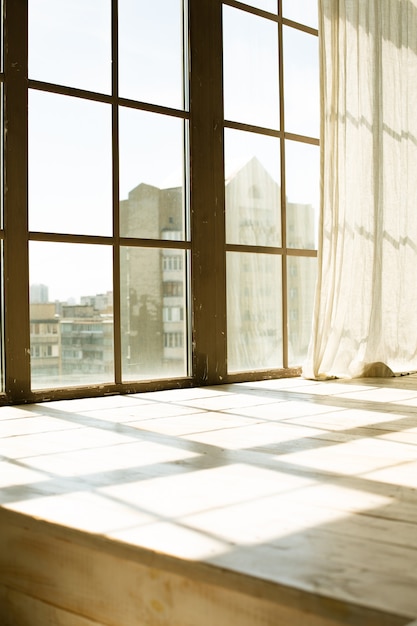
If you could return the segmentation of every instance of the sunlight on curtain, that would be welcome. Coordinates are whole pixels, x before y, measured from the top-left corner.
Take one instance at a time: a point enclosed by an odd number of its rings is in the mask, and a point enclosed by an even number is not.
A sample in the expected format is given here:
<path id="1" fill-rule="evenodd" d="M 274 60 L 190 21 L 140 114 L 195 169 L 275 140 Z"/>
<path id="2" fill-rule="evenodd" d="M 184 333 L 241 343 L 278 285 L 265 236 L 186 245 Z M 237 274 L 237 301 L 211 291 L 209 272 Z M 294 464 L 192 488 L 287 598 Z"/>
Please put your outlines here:
<path id="1" fill-rule="evenodd" d="M 308 358 L 302 370 L 306 378 L 353 377 L 376 374 L 375 364 L 380 364 L 380 371 L 399 373 L 417 370 L 417 0 L 320 0 L 321 9 L 320 24 L 322 87 L 322 211 L 320 227 L 318 282 L 312 334 Z"/>

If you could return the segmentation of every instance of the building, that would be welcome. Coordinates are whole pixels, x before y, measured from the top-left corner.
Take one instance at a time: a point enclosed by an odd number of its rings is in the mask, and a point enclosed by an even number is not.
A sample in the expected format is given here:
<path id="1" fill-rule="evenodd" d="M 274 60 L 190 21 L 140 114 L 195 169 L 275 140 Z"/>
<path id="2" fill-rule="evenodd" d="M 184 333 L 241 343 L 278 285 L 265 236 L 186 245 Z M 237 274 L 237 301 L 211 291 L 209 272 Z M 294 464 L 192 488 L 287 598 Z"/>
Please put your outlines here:
<path id="1" fill-rule="evenodd" d="M 188 340 L 186 329 L 187 290 L 186 275 L 187 258 L 183 250 L 131 247 L 123 250 L 121 283 L 123 364 L 128 379 L 182 375 L 186 374 L 186 355 Z M 282 314 L 281 285 L 271 286 L 271 280 L 278 276 L 281 282 L 280 258 L 276 255 L 227 253 L 228 286 L 228 365 L 230 371 L 277 368 L 282 367 Z M 226 180 L 226 234 L 228 243 L 281 247 L 281 188 L 257 158 L 253 157 Z M 166 240 L 180 240 L 183 236 L 183 196 L 182 187 L 163 189 L 141 183 L 130 192 L 127 199 L 121 202 L 121 232 L 124 236 Z M 294 256 L 289 264 L 287 279 L 289 336 L 291 365 L 300 365 L 307 351 L 316 271 L 315 260 Z M 315 216 L 313 206 L 287 202 L 287 248 L 314 249 Z"/>
<path id="2" fill-rule="evenodd" d="M 184 253 L 180 250 L 161 248 L 128 247 L 121 250 L 121 282 L 122 350 L 125 379 L 134 379 L 185 375 L 187 342 L 186 329 L 186 261 Z M 184 227 L 183 193 L 181 188 L 162 189 L 142 183 L 130 192 L 127 199 L 122 201 L 120 207 L 121 234 L 125 236 L 167 240 L 179 240 L 183 237 Z"/>
<path id="3" fill-rule="evenodd" d="M 30 320 L 31 356 L 33 381 L 35 385 L 37 380 L 45 381 L 58 378 L 61 373 L 61 336 L 60 321 L 59 317 L 56 313 L 55 304 L 47 302 L 43 303 L 36 302 L 30 304 Z M 48 288 L 42 284 L 41 287 L 45 288 L 46 294 Z"/>
<path id="4" fill-rule="evenodd" d="M 113 313 L 113 291 L 109 291 L 105 293 L 87 296 L 88 295 L 84 295 L 80 297 L 80 304 L 85 305 L 92 306 L 94 310 L 99 311 L 102 313 L 111 314 Z"/>
<path id="5" fill-rule="evenodd" d="M 81 380 L 88 383 L 111 379 L 113 375 L 113 316 L 111 312 L 103 312 L 88 304 L 74 305 L 47 302 L 30 305 L 31 322 L 30 327 L 32 383 L 35 389 L 52 386 L 80 384 Z M 98 303 L 103 302 L 103 297 L 101 293 L 97 298 Z"/>
<path id="6" fill-rule="evenodd" d="M 74 380 L 78 385 L 80 380 L 84 379 L 86 383 L 99 380 L 111 380 L 113 376 L 113 320 L 112 315 L 104 315 L 92 306 L 83 304 L 79 305 L 63 305 L 63 315 L 60 322 L 62 354 L 61 359 L 62 376 L 67 381 Z"/>
<path id="7" fill-rule="evenodd" d="M 281 289 L 281 258 L 270 254 L 228 253 L 228 364 L 230 370 L 266 369 L 282 367 L 283 333 Z M 239 244 L 279 247 L 283 246 L 281 222 L 281 187 L 257 158 L 253 157 L 226 181 L 226 235 L 228 244 Z M 287 284 L 287 309 L 290 361 L 292 366 L 301 365 L 308 347 L 316 270 L 316 263 L 301 257 L 292 257 L 288 262 L 286 278 Z M 286 201 L 286 248 L 314 249 L 315 216 L 314 207 L 306 204 L 296 204 Z"/>
<path id="8" fill-rule="evenodd" d="M 30 284 L 30 303 L 36 304 L 41 303 L 45 303 L 49 302 L 49 290 L 47 285 L 41 284 Z"/>

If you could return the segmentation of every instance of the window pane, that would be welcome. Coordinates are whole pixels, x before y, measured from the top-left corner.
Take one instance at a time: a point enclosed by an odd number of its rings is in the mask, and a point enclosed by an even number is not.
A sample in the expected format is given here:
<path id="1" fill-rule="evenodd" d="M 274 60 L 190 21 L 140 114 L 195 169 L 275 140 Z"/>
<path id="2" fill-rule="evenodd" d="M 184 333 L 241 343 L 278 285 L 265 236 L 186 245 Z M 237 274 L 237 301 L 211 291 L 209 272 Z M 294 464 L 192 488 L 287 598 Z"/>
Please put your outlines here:
<path id="1" fill-rule="evenodd" d="M 228 372 L 266 369 L 282 367 L 282 302 L 281 257 L 276 255 L 227 252 L 227 334 Z"/>
<path id="2" fill-rule="evenodd" d="M 183 70 L 184 63 L 183 44 L 183 0 L 156 0 L 141 2 L 134 0 L 119 0 L 119 95 L 126 98 L 182 109 L 184 105 Z"/>
<path id="3" fill-rule="evenodd" d="M 285 106 L 285 131 L 318 138 L 319 132 L 320 116 L 318 46 L 318 37 L 295 29 L 283 26 L 284 70 Z"/>
<path id="4" fill-rule="evenodd" d="M 122 333 L 122 368 L 124 380 L 134 380 L 180 376 L 187 376 L 187 362 L 186 291 L 186 252 L 178 250 L 125 247 L 121 251 L 121 311 Z"/>
<path id="5" fill-rule="evenodd" d="M 280 179 L 280 140 L 276 138 L 237 130 L 225 129 L 226 204 L 226 235 L 228 243 L 241 244 L 281 246 Z"/>
<path id="6" fill-rule="evenodd" d="M 317 249 L 317 229 L 319 205 L 320 151 L 319 146 L 292 141 L 286 141 L 286 162 L 287 222 L 287 247 L 303 249 Z"/>
<path id="7" fill-rule="evenodd" d="M 131 109 L 120 108 L 120 193 L 122 201 L 120 208 L 120 226 L 122 236 L 163 239 L 184 239 L 184 121 L 173 117 Z"/>
<path id="8" fill-rule="evenodd" d="M 288 304 L 288 325 L 289 347 L 289 367 L 301 366 L 306 358 L 311 333 L 312 323 L 312 316 L 316 284 L 317 266 L 317 259 L 306 257 L 288 257 L 287 262 Z"/>
<path id="9" fill-rule="evenodd" d="M 111 0 L 29 0 L 29 78 L 98 92 L 109 93 L 111 88 Z"/>
<path id="10" fill-rule="evenodd" d="M 112 283 L 112 250 L 110 246 L 39 242 L 31 241 L 30 246 L 30 304 L 32 389 L 96 384 L 113 381 L 113 306 Z"/>
<path id="11" fill-rule="evenodd" d="M 112 233 L 112 165 L 111 142 L 111 109 L 109 105 L 61 95 L 31 91 L 29 101 L 29 220 L 30 230 L 62 233 L 108 235 Z"/>
<path id="12" fill-rule="evenodd" d="M 318 0 L 282 0 L 283 6 L 283 17 L 287 18 L 314 28 L 318 28 Z"/>
<path id="13" fill-rule="evenodd" d="M 244 0 L 244 3 L 253 7 L 270 12 L 277 15 L 278 8 L 277 4 L 277 0 Z"/>
<path id="14" fill-rule="evenodd" d="M 276 23 L 252 14 L 224 5 L 223 10 L 224 61 L 224 115 L 227 120 L 243 122 L 264 127 L 279 128 L 278 56 L 278 28 Z"/>

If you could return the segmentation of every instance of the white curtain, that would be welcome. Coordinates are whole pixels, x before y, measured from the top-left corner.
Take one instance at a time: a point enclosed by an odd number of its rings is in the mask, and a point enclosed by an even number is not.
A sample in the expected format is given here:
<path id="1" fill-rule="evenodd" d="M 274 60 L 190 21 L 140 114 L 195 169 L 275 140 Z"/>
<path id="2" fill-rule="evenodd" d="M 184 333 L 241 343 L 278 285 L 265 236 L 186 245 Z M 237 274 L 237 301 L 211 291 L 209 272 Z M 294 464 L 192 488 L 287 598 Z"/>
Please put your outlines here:
<path id="1" fill-rule="evenodd" d="M 417 0 L 320 0 L 320 35 L 322 114 L 321 139 L 322 161 L 322 192 L 317 289 L 312 334 L 308 357 L 302 373 L 307 378 L 349 377 L 417 371 Z"/>

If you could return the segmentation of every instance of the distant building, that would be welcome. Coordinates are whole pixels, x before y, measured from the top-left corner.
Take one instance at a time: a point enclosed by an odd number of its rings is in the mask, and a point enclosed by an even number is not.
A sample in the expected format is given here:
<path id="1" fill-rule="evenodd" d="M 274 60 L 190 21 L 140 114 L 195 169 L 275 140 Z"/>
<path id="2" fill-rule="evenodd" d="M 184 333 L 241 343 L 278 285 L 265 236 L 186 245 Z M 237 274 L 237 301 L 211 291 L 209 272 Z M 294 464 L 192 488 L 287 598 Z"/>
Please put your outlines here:
<path id="1" fill-rule="evenodd" d="M 88 305 L 93 307 L 96 311 L 100 311 L 102 313 L 113 314 L 113 292 L 111 291 L 105 292 L 107 293 L 87 296 L 81 296 L 80 301 L 80 305 Z"/>
<path id="2" fill-rule="evenodd" d="M 41 284 L 31 284 L 30 287 L 30 303 L 33 304 L 45 303 L 49 302 L 49 290 L 47 285 Z"/>
<path id="3" fill-rule="evenodd" d="M 228 244 L 240 244 L 264 246 L 281 246 L 281 191 L 279 186 L 256 157 L 254 157 L 226 180 L 225 196 L 226 214 L 226 239 Z"/>
<path id="4" fill-rule="evenodd" d="M 180 376 L 186 374 L 185 289 L 185 255 L 182 250 L 139 247 L 129 247 L 121 250 L 121 318 L 123 367 L 125 379 Z M 183 240 L 184 223 L 183 188 L 162 189 L 142 183 L 131 191 L 127 199 L 122 201 L 120 207 L 122 236 L 172 240 Z"/>
<path id="5" fill-rule="evenodd" d="M 227 260 L 228 369 L 233 371 L 282 367 L 283 330 L 282 325 L 282 272 L 281 257 L 273 254 L 229 252 Z M 255 156 L 227 179 L 225 193 L 226 215 L 226 241 L 230 244 L 283 247 L 281 216 L 281 188 Z M 312 302 L 314 291 L 316 269 L 314 260 L 295 256 L 287 258 L 286 284 L 289 351 L 290 365 L 299 365 L 305 357 L 310 335 Z M 314 249 L 315 215 L 311 205 L 286 202 L 286 248 Z"/>
<path id="6" fill-rule="evenodd" d="M 60 320 L 61 340 L 61 360 L 62 376 L 67 377 L 85 375 L 102 377 L 103 380 L 112 379 L 113 375 L 113 316 L 103 317 L 93 306 L 85 305 L 63 305 L 63 316 Z"/>
<path id="7" fill-rule="evenodd" d="M 88 305 L 70 305 L 63 303 L 30 304 L 30 329 L 32 380 L 34 388 L 53 386 L 61 384 L 82 384 L 83 379 L 87 382 L 101 382 L 113 379 L 113 315 L 103 313 Z"/>
<path id="8" fill-rule="evenodd" d="M 55 314 L 55 303 L 32 303 L 30 306 L 30 334 L 32 370 L 35 378 L 47 379 L 51 377 L 56 377 L 60 375 L 61 367 L 61 357 L 60 334 L 59 318 Z"/>

